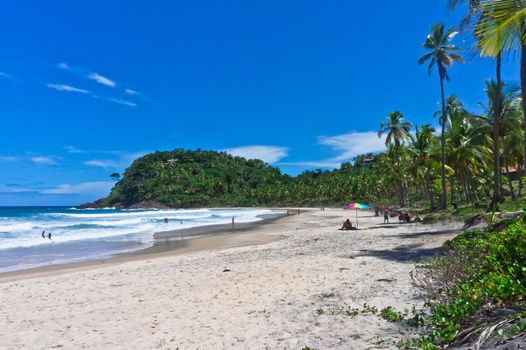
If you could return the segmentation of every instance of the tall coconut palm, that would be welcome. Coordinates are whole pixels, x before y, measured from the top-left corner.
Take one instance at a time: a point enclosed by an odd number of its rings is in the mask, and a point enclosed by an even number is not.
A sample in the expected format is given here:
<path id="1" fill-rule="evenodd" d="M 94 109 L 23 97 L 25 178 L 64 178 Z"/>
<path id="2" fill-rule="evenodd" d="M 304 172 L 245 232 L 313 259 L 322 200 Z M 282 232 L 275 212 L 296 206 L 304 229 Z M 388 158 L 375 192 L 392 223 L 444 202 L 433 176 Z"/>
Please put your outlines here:
<path id="1" fill-rule="evenodd" d="M 489 153 L 486 147 L 489 141 L 487 124 L 482 123 L 475 117 L 466 112 L 453 114 L 451 120 L 451 125 L 447 132 L 448 143 L 447 146 L 447 164 L 451 167 L 458 182 L 462 189 L 466 200 L 472 203 L 476 203 L 479 200 L 475 189 L 477 180 L 483 179 L 482 175 L 485 171 Z"/>
<path id="2" fill-rule="evenodd" d="M 405 121 L 404 115 L 400 111 L 395 111 L 388 114 L 387 121 L 383 121 L 380 125 L 380 128 L 378 132 L 378 138 L 386 134 L 386 139 L 385 143 L 387 147 L 393 149 L 396 165 L 396 172 L 397 190 L 399 194 L 399 201 L 401 206 L 405 206 L 404 199 L 404 192 L 403 188 L 404 186 L 401 175 L 401 169 L 400 162 L 401 158 L 400 149 L 407 139 L 408 139 L 410 130 L 413 125 L 409 122 Z"/>
<path id="3" fill-rule="evenodd" d="M 414 170 L 417 174 L 421 174 L 424 184 L 424 192 L 428 198 L 431 209 L 435 209 L 431 172 L 431 154 L 434 141 L 434 135 L 435 129 L 426 124 L 422 126 L 421 131 L 417 126 L 416 129 L 415 136 L 411 138 L 411 142 L 408 148 L 411 155 Z"/>
<path id="4" fill-rule="evenodd" d="M 488 101 L 488 107 L 483 106 L 486 110 L 486 115 L 481 117 L 492 129 L 492 135 L 493 145 L 492 149 L 493 161 L 493 183 L 494 185 L 492 201 L 492 206 L 495 206 L 499 201 L 501 197 L 500 192 L 501 184 L 500 173 L 501 175 L 500 148 L 501 122 L 503 111 L 508 108 L 508 106 L 514 98 L 511 91 L 509 91 L 505 94 L 502 84 L 500 84 L 492 80 L 486 82 L 486 87 L 485 91 Z M 495 104 L 501 105 L 496 109 Z"/>
<path id="5" fill-rule="evenodd" d="M 502 55 L 500 49 L 496 55 L 496 82 L 491 85 L 493 92 L 491 102 L 491 117 L 493 129 L 494 144 L 493 149 L 495 157 L 494 158 L 494 188 L 491 207 L 495 206 L 500 200 L 501 195 L 500 190 L 500 166 L 498 166 L 499 158 L 499 154 L 494 152 L 499 149 L 499 119 L 502 113 L 503 103 L 501 93 L 495 93 L 499 90 L 502 90 L 503 86 L 501 79 L 501 69 Z M 476 39 L 474 47 L 476 51 L 481 51 L 480 43 L 483 38 L 476 29 L 484 26 L 486 21 L 492 21 L 492 9 L 485 5 L 484 0 L 450 0 L 450 8 L 452 9 L 462 3 L 468 3 L 469 7 L 469 12 L 461 23 L 461 28 L 474 28 L 473 34 Z M 487 93 L 489 93 L 490 86 L 487 86 Z"/>
<path id="6" fill-rule="evenodd" d="M 516 201 L 516 195 L 510 174 L 510 165 L 517 168 L 522 160 L 523 151 L 521 145 L 523 143 L 524 133 L 521 127 L 522 121 L 522 113 L 520 105 L 520 99 L 505 95 L 503 103 L 503 111 L 501 117 L 501 122 L 502 152 L 502 159 L 512 200 Z"/>
<path id="7" fill-rule="evenodd" d="M 464 109 L 464 103 L 458 99 L 457 95 L 449 95 L 446 100 L 446 125 L 451 126 L 452 120 L 455 116 L 459 114 L 463 115 L 468 112 Z M 442 113 L 442 109 L 436 111 L 433 115 L 440 120 Z"/>
<path id="8" fill-rule="evenodd" d="M 441 164 L 442 196 L 441 205 L 442 209 L 446 209 L 447 205 L 445 156 L 445 134 L 446 110 L 446 105 L 444 89 L 444 80 L 449 81 L 449 76 L 446 69 L 450 67 L 456 62 L 463 63 L 463 58 L 457 53 L 463 50 L 450 43 L 458 32 L 453 28 L 447 29 L 443 23 L 432 25 L 431 31 L 423 45 L 424 48 L 430 51 L 419 59 L 419 65 L 429 61 L 428 72 L 430 76 L 436 65 L 438 71 L 441 91 L 442 109 L 442 115 L 440 119 L 441 129 Z"/>
<path id="9" fill-rule="evenodd" d="M 475 36 L 477 37 L 481 55 L 484 56 L 497 57 L 505 52 L 520 50 L 520 74 L 522 97 L 522 106 L 524 122 L 523 125 L 526 131 L 526 0 L 480 0 L 480 6 L 489 16 L 487 19 L 478 23 L 475 28 Z M 524 148 L 526 154 L 526 140 L 524 140 Z M 526 157 L 524 157 L 524 163 L 526 166 Z"/>
<path id="10" fill-rule="evenodd" d="M 493 136 L 494 146 L 493 153 L 495 154 L 495 147 L 498 147 L 497 159 L 494 158 L 494 166 L 498 166 L 498 176 L 502 186 L 501 176 L 500 153 L 502 153 L 502 162 L 504 166 L 508 180 L 512 200 L 516 199 L 509 172 L 509 160 L 515 158 L 509 154 L 510 149 L 516 152 L 517 146 L 509 143 L 512 142 L 522 144 L 521 134 L 522 135 L 521 121 L 517 119 L 517 114 L 520 113 L 520 100 L 518 97 L 518 91 L 516 88 L 502 85 L 499 89 L 496 83 L 492 81 L 486 83 L 487 87 L 486 92 L 488 96 L 489 107 L 487 108 L 491 111 L 495 110 L 490 106 L 498 101 L 501 104 L 500 115 L 490 117 L 489 122 L 498 125 L 493 127 L 494 131 Z M 502 152 L 500 152 L 500 140 L 502 137 Z M 497 133 L 495 135 L 495 129 L 497 129 Z"/>

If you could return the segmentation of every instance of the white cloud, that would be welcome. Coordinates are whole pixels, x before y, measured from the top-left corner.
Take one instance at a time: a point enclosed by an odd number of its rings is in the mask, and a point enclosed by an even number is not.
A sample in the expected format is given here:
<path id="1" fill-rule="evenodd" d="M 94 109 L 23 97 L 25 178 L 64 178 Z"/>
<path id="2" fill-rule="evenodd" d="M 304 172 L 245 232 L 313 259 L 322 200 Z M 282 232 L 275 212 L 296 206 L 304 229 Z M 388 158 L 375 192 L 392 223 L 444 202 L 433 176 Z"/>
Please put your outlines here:
<path id="1" fill-rule="evenodd" d="M 361 154 L 379 152 L 385 150 L 385 137 L 379 138 L 376 132 L 368 131 L 366 132 L 351 132 L 346 134 L 328 137 L 325 136 L 319 137 L 318 142 L 321 145 L 329 146 L 335 151 L 341 153 L 332 159 L 331 157 L 331 161 L 338 162 L 348 161 Z"/>
<path id="2" fill-rule="evenodd" d="M 84 162 L 84 164 L 90 166 L 95 167 L 99 167 L 105 169 L 109 168 L 124 169 L 128 167 L 135 160 L 151 152 L 136 152 L 112 151 L 91 151 L 91 153 L 98 153 L 110 155 L 114 155 L 116 157 L 113 159 L 94 159 Z"/>
<path id="3" fill-rule="evenodd" d="M 58 64 L 58 68 L 64 70 L 70 70 L 69 64 L 68 66 L 67 64 L 63 62 Z"/>
<path id="4" fill-rule="evenodd" d="M 386 150 L 385 141 L 385 137 L 379 138 L 377 132 L 369 131 L 364 132 L 350 132 L 345 134 L 327 137 L 326 135 L 318 138 L 318 145 L 328 146 L 338 154 L 336 156 L 328 159 L 317 160 L 313 161 L 304 161 L 284 163 L 278 163 L 281 165 L 285 165 L 305 167 L 328 168 L 338 168 L 342 163 L 351 161 L 357 156 L 363 154 L 380 152 Z"/>
<path id="5" fill-rule="evenodd" d="M 87 75 L 88 78 L 93 80 L 99 83 L 100 84 L 107 86 L 114 87 L 116 86 L 116 83 L 108 78 L 98 74 L 94 72 Z"/>
<path id="6" fill-rule="evenodd" d="M 118 167 L 118 165 L 115 161 L 106 159 L 104 160 L 90 160 L 85 162 L 84 164 L 89 165 L 87 166 L 100 167 L 105 169 L 107 168 L 111 168 Z"/>
<path id="7" fill-rule="evenodd" d="M 53 165 L 57 164 L 55 160 L 49 157 L 39 156 L 35 156 L 37 157 L 32 157 L 31 160 L 34 163 L 40 165 Z"/>
<path id="8" fill-rule="evenodd" d="M 255 145 L 256 146 L 246 146 L 226 149 L 224 151 L 234 156 L 242 157 L 248 159 L 258 159 L 263 161 L 269 164 L 273 164 L 284 158 L 288 156 L 288 149 L 284 147 Z"/>
<path id="9" fill-rule="evenodd" d="M 86 152 L 73 146 L 67 146 L 63 148 L 69 153 L 75 154 L 80 153 L 84 153 Z"/>
<path id="10" fill-rule="evenodd" d="M 126 89 L 124 90 L 126 94 L 131 95 L 139 95 L 139 92 L 136 91 L 131 89 Z"/>
<path id="11" fill-rule="evenodd" d="M 60 91 L 74 92 L 86 94 L 90 92 L 84 89 L 74 87 L 69 85 L 59 84 L 47 84 L 46 86 L 49 88 L 54 89 Z"/>
<path id="12" fill-rule="evenodd" d="M 55 187 L 42 190 L 40 192 L 44 194 L 83 194 L 97 196 L 102 197 L 107 195 L 115 183 L 108 181 L 99 181 L 97 182 L 85 182 L 77 184 L 63 184 Z"/>
<path id="13" fill-rule="evenodd" d="M 138 105 L 135 103 L 130 101 L 113 98 L 103 98 L 106 99 L 108 101 L 119 104 L 124 105 L 130 107 L 135 107 Z"/>

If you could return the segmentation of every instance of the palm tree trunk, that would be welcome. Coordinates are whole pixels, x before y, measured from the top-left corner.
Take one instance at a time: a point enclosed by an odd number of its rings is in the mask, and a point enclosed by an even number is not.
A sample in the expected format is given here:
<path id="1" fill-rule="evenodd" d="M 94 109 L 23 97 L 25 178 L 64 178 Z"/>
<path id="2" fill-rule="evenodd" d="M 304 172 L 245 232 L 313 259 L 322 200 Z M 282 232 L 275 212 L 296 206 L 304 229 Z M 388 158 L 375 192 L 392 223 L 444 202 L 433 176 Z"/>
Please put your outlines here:
<path id="1" fill-rule="evenodd" d="M 494 187 L 493 192 L 492 203 L 491 207 L 495 206 L 499 203 L 500 199 L 500 189 L 501 185 L 500 176 L 500 162 L 499 155 L 500 157 L 499 136 L 500 117 L 501 111 L 501 102 L 500 100 L 502 88 L 501 83 L 501 56 L 500 52 L 497 56 L 496 73 L 497 93 L 493 111 L 494 116 L 493 131 L 493 159 L 494 181 Z"/>
<path id="2" fill-rule="evenodd" d="M 451 196 L 451 202 L 455 209 L 458 209 L 458 205 L 456 196 L 455 187 L 455 180 L 453 176 L 450 176 L 449 178 L 450 182 Z"/>
<path id="3" fill-rule="evenodd" d="M 425 183 L 426 193 L 428 196 L 429 201 L 431 209 L 433 210 L 435 207 L 433 193 L 431 189 L 431 183 L 429 173 L 428 171 L 425 176 Z"/>
<path id="4" fill-rule="evenodd" d="M 511 177 L 510 178 L 509 164 L 507 154 L 507 149 L 505 145 L 504 144 L 503 155 L 503 161 L 506 173 L 506 176 L 508 180 L 509 190 L 510 188 L 511 197 L 512 201 L 516 201 L 516 198 L 514 189 Z"/>
<path id="5" fill-rule="evenodd" d="M 397 162 L 397 179 L 399 191 L 400 202 L 400 206 L 403 207 L 405 206 L 404 191 L 405 193 L 404 186 L 404 180 L 402 179 L 401 172 L 400 155 L 399 151 L 399 147 L 397 146 L 395 150 L 396 154 Z"/>
<path id="6" fill-rule="evenodd" d="M 445 132 L 446 110 L 444 88 L 444 82 L 443 84 L 444 76 L 440 70 L 440 84 L 441 88 L 442 110 L 442 117 L 440 122 L 441 124 L 441 174 L 442 188 L 441 209 L 447 209 L 447 200 L 446 185 L 445 162 Z M 526 143 L 525 145 L 525 151 L 526 149 Z"/>
<path id="7" fill-rule="evenodd" d="M 526 169 L 526 43 L 522 41 L 521 46 L 521 50 L 520 71 L 521 89 L 522 103 L 523 115 L 524 119 L 524 123 L 523 127 L 525 128 L 524 149 L 523 170 Z M 521 31 L 521 38 L 523 37 L 524 31 L 524 27 Z"/>
<path id="8" fill-rule="evenodd" d="M 518 193 L 518 197 L 522 197 L 523 184 L 522 179 L 522 175 L 521 177 L 523 166 L 524 165 L 520 164 L 517 170 L 519 175 L 520 175 L 519 178 Z"/>
<path id="9" fill-rule="evenodd" d="M 471 204 L 475 203 L 474 202 L 473 198 L 469 189 L 467 178 L 464 175 L 463 178 L 463 185 L 466 201 L 470 203 Z"/>
<path id="10" fill-rule="evenodd" d="M 404 206 L 403 199 L 401 196 L 401 189 L 400 182 L 397 175 L 395 169 L 394 171 L 393 167 L 389 166 L 390 169 L 393 175 L 394 181 L 395 179 L 396 195 L 397 195 L 400 206 L 401 207 L 403 207 Z"/>

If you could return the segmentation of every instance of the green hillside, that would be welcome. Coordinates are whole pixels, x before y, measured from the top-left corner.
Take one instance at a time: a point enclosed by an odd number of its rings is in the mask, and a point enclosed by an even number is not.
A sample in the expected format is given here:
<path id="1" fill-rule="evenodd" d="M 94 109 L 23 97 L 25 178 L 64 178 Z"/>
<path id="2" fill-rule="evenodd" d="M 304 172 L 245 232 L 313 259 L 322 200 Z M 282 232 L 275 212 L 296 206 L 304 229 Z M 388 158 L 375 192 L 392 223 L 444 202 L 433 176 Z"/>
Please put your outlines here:
<path id="1" fill-rule="evenodd" d="M 375 173 L 368 168 L 353 167 L 348 164 L 342 165 L 342 169 L 331 171 L 308 171 L 297 177 L 292 177 L 282 174 L 279 169 L 270 166 L 259 160 L 249 160 L 239 157 L 234 157 L 224 152 L 208 151 L 190 151 L 178 149 L 173 151 L 157 152 L 142 157 L 133 162 L 113 188 L 109 196 L 97 205 L 128 207 L 145 202 L 157 202 L 165 206 L 178 208 L 224 206 L 264 206 L 301 205 L 328 205 L 341 204 L 354 198 L 362 200 L 373 200 L 386 194 L 375 193 L 383 187 L 375 185 Z"/>

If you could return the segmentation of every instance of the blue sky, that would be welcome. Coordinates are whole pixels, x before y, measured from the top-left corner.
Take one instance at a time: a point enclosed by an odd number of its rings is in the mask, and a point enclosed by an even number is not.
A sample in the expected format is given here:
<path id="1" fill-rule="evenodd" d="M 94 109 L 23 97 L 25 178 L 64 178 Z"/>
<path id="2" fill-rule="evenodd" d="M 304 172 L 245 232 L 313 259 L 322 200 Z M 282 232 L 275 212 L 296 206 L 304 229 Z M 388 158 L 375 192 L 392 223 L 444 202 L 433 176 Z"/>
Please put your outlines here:
<path id="1" fill-rule="evenodd" d="M 427 67 L 417 66 L 417 60 L 424 52 L 421 46 L 432 23 L 440 21 L 456 26 L 463 12 L 449 14 L 443 0 L 381 1 L 251 1 L 247 0 L 213 1 L 51 1 L 3 1 L 0 13 L 0 111 L 3 121 L 0 131 L 0 205 L 71 205 L 105 196 L 112 184 L 108 174 L 125 169 L 134 158 L 151 151 L 177 148 L 227 150 L 234 154 L 263 159 L 294 175 L 306 169 L 332 167 L 361 153 L 381 150 L 383 144 L 375 135 L 379 124 L 389 111 L 401 110 L 411 122 L 438 124 L 432 114 L 438 109 L 439 89 L 437 76 L 427 77 Z M 473 110 L 483 100 L 483 82 L 494 75 L 494 62 L 467 55 L 467 63 L 450 69 L 452 80 L 446 87 L 448 94 L 456 94 Z M 518 60 L 512 56 L 505 63 L 503 77 L 511 82 L 518 79 Z M 465 38 L 458 36 L 455 43 L 468 47 Z"/>

